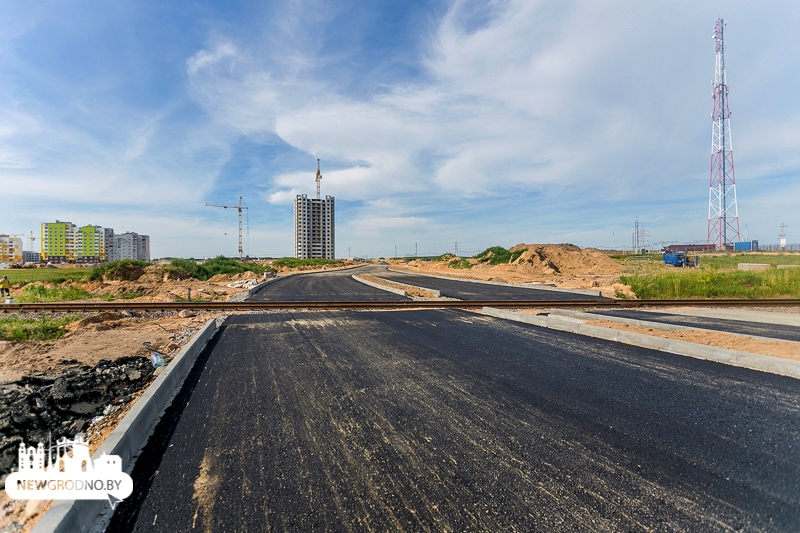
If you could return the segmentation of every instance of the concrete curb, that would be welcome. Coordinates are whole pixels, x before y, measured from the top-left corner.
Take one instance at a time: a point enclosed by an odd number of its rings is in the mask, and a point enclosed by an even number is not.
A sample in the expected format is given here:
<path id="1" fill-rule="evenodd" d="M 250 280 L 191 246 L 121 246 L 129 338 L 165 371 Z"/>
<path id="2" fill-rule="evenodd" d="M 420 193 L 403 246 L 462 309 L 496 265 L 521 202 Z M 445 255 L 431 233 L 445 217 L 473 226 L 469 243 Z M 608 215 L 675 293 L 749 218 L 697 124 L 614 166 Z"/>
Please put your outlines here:
<path id="1" fill-rule="evenodd" d="M 513 287 L 560 292 L 572 293 L 593 296 L 602 296 L 600 291 L 577 289 L 565 289 L 547 285 L 531 284 L 518 284 L 502 282 L 496 282 L 466 278 L 462 278 L 447 276 L 441 276 L 432 274 L 417 272 L 405 272 L 401 270 L 397 270 L 392 268 L 388 268 L 389 271 L 402 274 L 409 274 L 418 275 L 447 280 L 464 281 L 474 283 L 494 285 L 508 287 Z"/>
<path id="2" fill-rule="evenodd" d="M 91 459 L 98 459 L 102 454 L 119 455 L 127 473 L 132 472 L 136 458 L 146 443 L 164 412 L 177 394 L 191 370 L 198 355 L 217 331 L 216 320 L 212 318 L 203 326 L 146 390 L 112 432 L 95 452 Z M 32 533 L 41 533 L 89 531 L 97 527 L 99 522 L 112 514 L 107 500 L 61 500 L 55 502 L 33 529 Z"/>
<path id="3" fill-rule="evenodd" d="M 377 283 L 369 281 L 354 274 L 355 275 L 350 276 L 355 280 L 366 285 L 382 290 L 399 295 L 406 297 L 408 297 L 407 293 L 403 290 L 390 287 Z"/>
<path id="4" fill-rule="evenodd" d="M 489 316 L 531 324 L 547 328 L 618 342 L 721 363 L 800 379 L 800 362 L 776 357 L 720 348 L 629 332 L 588 325 L 576 319 L 563 318 L 556 316 L 528 315 L 495 308 L 483 307 L 482 313 Z"/>
<path id="5" fill-rule="evenodd" d="M 426 291 L 433 293 L 435 298 L 441 298 L 441 291 L 434 289 L 413 285 L 406 283 L 394 280 L 390 280 L 383 278 L 379 276 L 372 276 L 388 282 L 404 285 L 416 289 Z"/>

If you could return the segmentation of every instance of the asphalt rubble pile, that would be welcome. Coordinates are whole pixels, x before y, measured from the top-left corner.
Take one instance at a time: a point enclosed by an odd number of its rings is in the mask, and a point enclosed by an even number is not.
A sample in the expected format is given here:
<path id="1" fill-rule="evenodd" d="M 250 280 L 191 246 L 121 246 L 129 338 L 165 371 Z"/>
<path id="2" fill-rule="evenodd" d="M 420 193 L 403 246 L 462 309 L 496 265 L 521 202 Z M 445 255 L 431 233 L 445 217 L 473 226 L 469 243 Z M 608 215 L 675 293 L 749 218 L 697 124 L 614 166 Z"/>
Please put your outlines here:
<path id="1" fill-rule="evenodd" d="M 60 374 L 25 376 L 18 381 L 3 385 L 0 394 L 0 479 L 5 479 L 17 466 L 20 442 L 34 447 L 39 443 L 55 442 L 62 436 L 71 439 L 77 434 L 100 422 L 123 404 L 131 401 L 131 396 L 149 385 L 155 371 L 149 357 L 130 356 L 111 361 L 104 358 L 93 367 L 83 365 L 69 369 Z M 61 361 L 66 365 L 75 361 Z"/>

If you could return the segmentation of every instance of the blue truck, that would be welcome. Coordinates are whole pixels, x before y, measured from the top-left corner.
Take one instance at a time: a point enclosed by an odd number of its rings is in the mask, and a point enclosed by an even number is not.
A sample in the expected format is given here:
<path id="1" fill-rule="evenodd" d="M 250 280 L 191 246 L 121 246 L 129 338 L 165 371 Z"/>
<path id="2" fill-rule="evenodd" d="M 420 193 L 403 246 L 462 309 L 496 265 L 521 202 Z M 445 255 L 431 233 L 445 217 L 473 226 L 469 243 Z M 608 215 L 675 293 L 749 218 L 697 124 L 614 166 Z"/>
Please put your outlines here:
<path id="1" fill-rule="evenodd" d="M 685 267 L 696 266 L 694 262 L 688 259 L 684 252 L 679 252 L 667 251 L 662 253 L 662 259 L 665 264 L 674 266 L 679 267 Z"/>

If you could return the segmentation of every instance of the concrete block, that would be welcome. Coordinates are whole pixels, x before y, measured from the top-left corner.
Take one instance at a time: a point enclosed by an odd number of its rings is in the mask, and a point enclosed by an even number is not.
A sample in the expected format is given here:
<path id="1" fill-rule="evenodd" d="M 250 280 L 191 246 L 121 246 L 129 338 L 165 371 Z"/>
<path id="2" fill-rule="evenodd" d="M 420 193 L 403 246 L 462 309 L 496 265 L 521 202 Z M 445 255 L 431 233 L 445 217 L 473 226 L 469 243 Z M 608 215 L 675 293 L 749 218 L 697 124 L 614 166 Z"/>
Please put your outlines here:
<path id="1" fill-rule="evenodd" d="M 370 281 L 363 278 L 355 274 L 351 276 L 354 280 L 369 286 L 406 297 L 408 297 L 406 290 L 398 289 Z"/>
<path id="2" fill-rule="evenodd" d="M 794 264 L 796 265 L 777 265 L 777 268 L 780 269 L 799 268 L 800 268 L 800 265 Z"/>
<path id="3" fill-rule="evenodd" d="M 770 264 L 748 263 L 739 263 L 737 269 L 745 271 L 761 271 L 766 270 L 770 268 Z"/>

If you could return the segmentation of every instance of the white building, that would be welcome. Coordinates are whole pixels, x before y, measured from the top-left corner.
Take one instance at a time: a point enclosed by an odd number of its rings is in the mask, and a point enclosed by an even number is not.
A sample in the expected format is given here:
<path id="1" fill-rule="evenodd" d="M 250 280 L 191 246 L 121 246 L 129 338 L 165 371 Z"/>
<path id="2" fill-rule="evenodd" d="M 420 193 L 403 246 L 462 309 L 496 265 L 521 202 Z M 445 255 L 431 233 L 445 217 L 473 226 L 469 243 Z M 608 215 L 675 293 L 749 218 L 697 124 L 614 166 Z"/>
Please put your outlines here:
<path id="1" fill-rule="evenodd" d="M 297 195 L 294 207 L 295 222 L 294 227 L 295 257 L 301 259 L 316 258 L 335 259 L 335 251 L 334 197 L 327 195 L 324 199 L 318 198 L 309 198 L 305 195 Z"/>
<path id="2" fill-rule="evenodd" d="M 115 234 L 113 240 L 113 260 L 119 260 L 126 259 L 146 261 L 150 261 L 150 238 L 146 235 L 140 235 L 134 232 L 128 232 L 121 234 Z"/>

